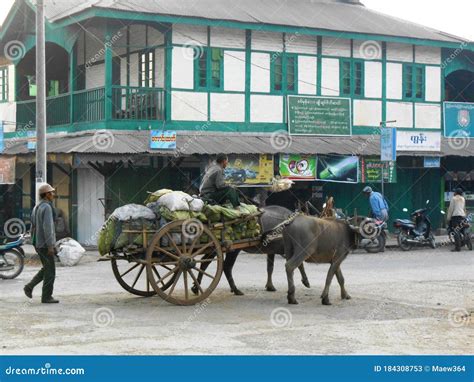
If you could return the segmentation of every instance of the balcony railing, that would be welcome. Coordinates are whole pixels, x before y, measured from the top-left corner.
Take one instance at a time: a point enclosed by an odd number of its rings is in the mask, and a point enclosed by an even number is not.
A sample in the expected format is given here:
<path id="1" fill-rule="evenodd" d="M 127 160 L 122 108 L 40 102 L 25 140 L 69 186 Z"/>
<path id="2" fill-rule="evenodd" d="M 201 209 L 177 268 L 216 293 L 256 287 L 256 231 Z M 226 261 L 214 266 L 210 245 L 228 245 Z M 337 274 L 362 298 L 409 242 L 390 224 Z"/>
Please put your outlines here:
<path id="1" fill-rule="evenodd" d="M 73 123 L 106 121 L 106 92 L 104 87 L 99 88 L 77 91 L 72 94 L 68 93 L 53 97 L 48 97 L 46 101 L 47 121 L 47 126 L 67 125 Z M 164 120 L 165 103 L 164 90 L 160 88 L 146 88 L 113 86 L 112 91 L 112 114 L 110 118 L 114 120 Z M 36 117 L 36 100 L 17 101 L 17 126 L 34 126 Z"/>

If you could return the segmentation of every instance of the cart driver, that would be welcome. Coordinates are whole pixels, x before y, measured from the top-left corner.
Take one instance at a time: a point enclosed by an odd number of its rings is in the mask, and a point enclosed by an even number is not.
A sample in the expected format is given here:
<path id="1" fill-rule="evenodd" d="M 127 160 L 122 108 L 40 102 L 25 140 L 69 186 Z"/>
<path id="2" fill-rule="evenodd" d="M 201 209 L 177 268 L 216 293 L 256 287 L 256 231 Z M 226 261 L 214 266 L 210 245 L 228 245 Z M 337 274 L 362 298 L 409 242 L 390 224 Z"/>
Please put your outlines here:
<path id="1" fill-rule="evenodd" d="M 225 183 L 224 171 L 228 164 L 228 157 L 224 154 L 218 154 L 216 160 L 216 164 L 212 165 L 206 172 L 203 178 L 200 188 L 200 192 L 201 196 L 207 199 L 210 199 L 221 205 L 229 201 L 235 209 L 240 203 L 238 191 Z"/>

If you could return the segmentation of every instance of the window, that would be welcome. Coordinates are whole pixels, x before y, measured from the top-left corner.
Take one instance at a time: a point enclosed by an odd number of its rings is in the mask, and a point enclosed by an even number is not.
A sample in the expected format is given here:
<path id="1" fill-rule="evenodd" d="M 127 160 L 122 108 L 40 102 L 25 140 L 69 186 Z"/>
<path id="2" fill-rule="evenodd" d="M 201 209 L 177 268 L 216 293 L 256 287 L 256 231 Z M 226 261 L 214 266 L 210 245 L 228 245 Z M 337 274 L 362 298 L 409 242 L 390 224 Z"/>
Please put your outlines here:
<path id="1" fill-rule="evenodd" d="M 213 48 L 208 49 L 206 48 L 199 47 L 195 49 L 195 89 L 206 90 L 209 88 L 215 90 L 223 90 L 223 73 L 224 53 L 223 49 Z"/>
<path id="2" fill-rule="evenodd" d="M 8 101 L 8 68 L 6 67 L 2 67 L 4 68 L 0 68 L 0 102 L 4 102 Z"/>
<path id="3" fill-rule="evenodd" d="M 155 55 L 154 51 L 145 51 L 139 54 L 139 87 L 154 87 L 155 81 L 155 71 L 154 69 Z"/>
<path id="4" fill-rule="evenodd" d="M 425 75 L 424 67 L 419 65 L 404 65 L 403 78 L 404 93 L 404 97 L 407 99 L 422 100 L 424 97 Z"/>
<path id="5" fill-rule="evenodd" d="M 364 65 L 363 61 L 356 61 L 342 60 L 341 63 L 341 69 L 340 67 L 341 75 L 340 90 L 342 95 L 353 96 L 357 96 L 362 97 L 364 94 Z"/>
<path id="6" fill-rule="evenodd" d="M 271 66 L 271 90 L 274 92 L 280 92 L 284 90 L 289 93 L 297 93 L 298 72 L 297 61 L 297 56 L 292 54 L 275 53 L 272 57 Z"/>

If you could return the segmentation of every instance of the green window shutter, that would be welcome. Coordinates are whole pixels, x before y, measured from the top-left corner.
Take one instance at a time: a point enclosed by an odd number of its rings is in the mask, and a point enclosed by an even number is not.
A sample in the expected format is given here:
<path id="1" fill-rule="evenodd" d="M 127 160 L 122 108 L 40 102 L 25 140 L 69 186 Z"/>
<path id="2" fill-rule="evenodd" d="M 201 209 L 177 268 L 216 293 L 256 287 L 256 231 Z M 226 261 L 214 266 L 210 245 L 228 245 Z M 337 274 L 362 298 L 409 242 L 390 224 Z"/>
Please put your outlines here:
<path id="1" fill-rule="evenodd" d="M 298 91 L 297 84 L 298 86 L 298 75 L 297 56 L 295 55 L 287 55 L 286 64 L 286 69 L 287 77 L 286 75 L 287 83 L 287 89 L 288 93 L 297 93 Z"/>
<path id="2" fill-rule="evenodd" d="M 139 74 L 138 72 L 139 77 L 138 82 L 140 87 L 154 87 L 155 81 L 155 69 L 154 71 L 155 54 L 154 50 L 147 50 L 139 53 Z"/>
<path id="3" fill-rule="evenodd" d="M 415 78 L 414 82 L 415 88 L 414 94 L 416 99 L 420 100 L 424 99 L 424 90 L 423 92 L 424 86 L 424 67 L 418 65 L 415 69 Z"/>
<path id="4" fill-rule="evenodd" d="M 4 102 L 8 101 L 8 68 L 0 68 L 0 102 Z"/>
<path id="5" fill-rule="evenodd" d="M 342 60 L 341 63 L 341 74 L 340 72 L 341 79 L 340 84 L 341 82 L 341 94 L 346 95 L 351 95 L 352 91 L 351 90 L 351 62 L 347 60 Z"/>
<path id="6" fill-rule="evenodd" d="M 353 95 L 358 96 L 363 96 L 364 94 L 364 67 L 363 62 L 357 61 L 359 62 L 354 62 L 354 67 L 353 71 L 354 73 L 353 80 L 354 78 L 353 91 Z"/>
<path id="7" fill-rule="evenodd" d="M 413 97 L 413 80 L 414 70 L 413 65 L 404 65 L 403 72 L 403 79 L 404 97 L 407 99 L 412 99 Z"/>
<path id="8" fill-rule="evenodd" d="M 195 89 L 200 90 L 207 89 L 207 67 L 208 69 L 207 60 L 208 55 L 207 53 L 207 49 L 199 47 L 196 47 L 194 56 L 195 58 L 194 64 L 195 72 Z"/>
<path id="9" fill-rule="evenodd" d="M 223 64 L 224 54 L 223 49 L 215 48 L 211 48 L 211 53 L 210 60 L 211 64 L 210 71 L 210 87 L 215 90 L 223 90 Z"/>
<path id="10" fill-rule="evenodd" d="M 274 92 L 281 92 L 283 88 L 283 59 L 281 54 L 277 55 L 277 57 L 276 55 L 271 63 L 271 90 Z"/>

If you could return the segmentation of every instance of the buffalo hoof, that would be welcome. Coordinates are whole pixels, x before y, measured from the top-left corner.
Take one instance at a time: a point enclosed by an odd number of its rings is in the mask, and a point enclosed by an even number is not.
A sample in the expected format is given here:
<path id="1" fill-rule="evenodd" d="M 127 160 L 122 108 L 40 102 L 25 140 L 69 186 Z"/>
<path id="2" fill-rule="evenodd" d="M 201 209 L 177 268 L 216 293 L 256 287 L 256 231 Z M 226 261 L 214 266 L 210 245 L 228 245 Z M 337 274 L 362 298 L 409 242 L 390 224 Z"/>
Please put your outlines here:
<path id="1" fill-rule="evenodd" d="M 288 304 L 294 305 L 298 305 L 298 302 L 295 297 L 290 297 L 289 295 L 288 300 Z"/>
<path id="2" fill-rule="evenodd" d="M 271 292 L 275 292 L 276 290 L 276 288 L 272 285 L 267 285 L 266 287 L 266 291 Z"/>
<path id="3" fill-rule="evenodd" d="M 302 284 L 307 288 L 311 288 L 310 284 L 308 279 L 302 279 Z"/>
<path id="4" fill-rule="evenodd" d="M 322 300 L 322 304 L 325 305 L 332 305 L 329 299 L 329 297 L 325 296 L 327 297 L 323 297 Z"/>
<path id="5" fill-rule="evenodd" d="M 239 296 L 243 296 L 244 294 L 243 292 L 238 289 L 235 289 L 231 291 L 234 295 Z"/>
<path id="6" fill-rule="evenodd" d="M 194 295 L 198 295 L 199 291 L 199 289 L 197 285 L 193 285 L 191 289 L 191 290 Z"/>
<path id="7" fill-rule="evenodd" d="M 345 300 L 350 300 L 352 298 L 349 294 L 345 293 L 347 294 L 341 296 L 342 299 Z"/>

